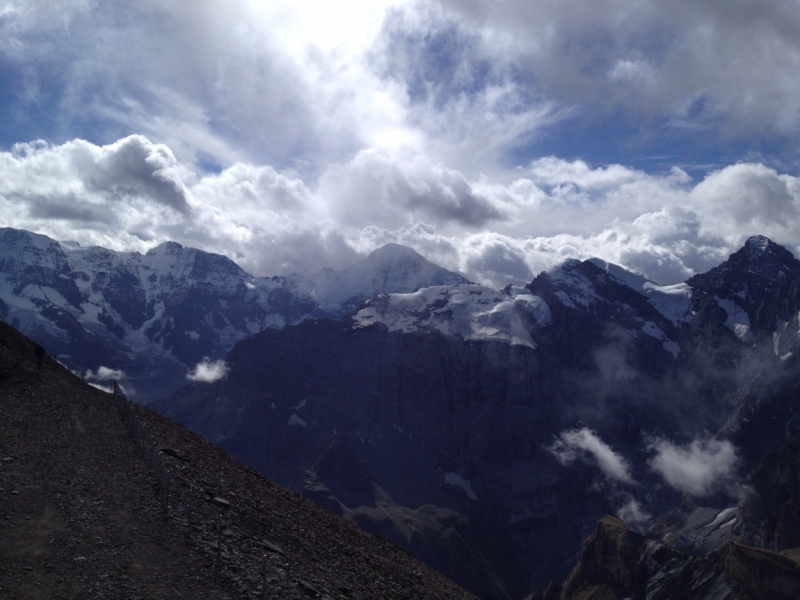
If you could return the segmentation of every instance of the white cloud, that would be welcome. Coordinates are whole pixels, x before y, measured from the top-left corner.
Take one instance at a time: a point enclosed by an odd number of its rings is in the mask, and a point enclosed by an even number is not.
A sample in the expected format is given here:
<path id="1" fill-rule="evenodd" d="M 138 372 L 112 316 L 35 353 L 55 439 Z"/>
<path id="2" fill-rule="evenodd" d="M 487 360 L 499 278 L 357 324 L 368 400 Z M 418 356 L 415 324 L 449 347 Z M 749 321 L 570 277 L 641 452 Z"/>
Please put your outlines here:
<path id="1" fill-rule="evenodd" d="M 225 361 L 221 359 L 212 363 L 209 358 L 205 357 L 201 362 L 196 365 L 195 369 L 186 374 L 187 379 L 191 381 L 208 383 L 212 383 L 224 378 L 228 372 L 228 367 Z"/>
<path id="2" fill-rule="evenodd" d="M 101 147 L 78 139 L 57 146 L 43 143 L 17 144 L 11 152 L 0 152 L 0 225 L 27 229 L 59 239 L 123 250 L 144 251 L 166 239 L 226 255 L 256 275 L 307 273 L 326 267 L 343 268 L 378 246 L 390 241 L 410 245 L 435 263 L 463 273 L 472 280 L 497 287 L 530 281 L 533 277 L 565 259 L 598 257 L 628 267 L 663 283 L 675 283 L 720 263 L 752 234 L 763 234 L 797 252 L 800 247 L 800 234 L 793 225 L 800 210 L 800 179 L 756 163 L 741 163 L 715 171 L 695 184 L 679 168 L 661 177 L 614 164 L 594 169 L 582 161 L 540 159 L 508 180 L 480 175 L 472 180 L 464 173 L 420 156 L 402 161 L 376 151 L 360 152 L 352 161 L 332 166 L 318 180 L 309 182 L 290 170 L 238 162 L 216 174 L 203 173 L 179 160 L 168 147 L 141 136 L 130 136 Z"/>
<path id="3" fill-rule="evenodd" d="M 648 448 L 656 454 L 649 462 L 650 467 L 664 478 L 667 483 L 676 490 L 689 493 L 695 496 L 706 496 L 712 493 L 723 490 L 736 494 L 736 469 L 738 462 L 735 447 L 728 440 L 705 439 L 696 439 L 687 445 L 678 445 L 664 439 L 656 438 L 649 441 Z"/>
<path id="4" fill-rule="evenodd" d="M 607 478 L 626 484 L 635 484 L 630 472 L 630 464 L 625 458 L 614 452 L 610 446 L 601 440 L 594 431 L 584 428 L 562 432 L 548 449 L 558 460 L 561 464 L 566 465 L 579 460 L 596 464 Z"/>
<path id="5" fill-rule="evenodd" d="M 117 369 L 113 369 L 103 366 L 99 366 L 96 372 L 89 370 L 86 372 L 84 376 L 86 380 L 95 381 L 118 381 L 118 382 L 126 377 L 124 371 Z"/>

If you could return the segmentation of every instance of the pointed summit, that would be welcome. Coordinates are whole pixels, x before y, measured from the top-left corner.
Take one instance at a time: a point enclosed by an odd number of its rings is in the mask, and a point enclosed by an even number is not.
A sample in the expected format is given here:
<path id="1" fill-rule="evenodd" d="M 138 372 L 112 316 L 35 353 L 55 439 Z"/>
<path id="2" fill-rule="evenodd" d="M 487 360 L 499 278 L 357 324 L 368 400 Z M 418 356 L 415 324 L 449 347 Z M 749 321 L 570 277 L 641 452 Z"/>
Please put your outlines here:
<path id="1" fill-rule="evenodd" d="M 794 258 L 792 254 L 787 249 L 764 236 L 756 235 L 747 239 L 743 247 L 738 253 L 746 253 L 749 260 L 758 260 L 767 257 L 773 257 L 786 262 L 791 262 Z"/>
<path id="2" fill-rule="evenodd" d="M 343 273 L 364 281 L 369 280 L 373 293 L 409 293 L 421 288 L 439 285 L 467 284 L 471 282 L 462 276 L 431 263 L 410 247 L 394 243 L 388 243 L 372 252 L 364 261 L 346 269 Z"/>
<path id="3" fill-rule="evenodd" d="M 726 324 L 738 332 L 754 330 L 771 333 L 779 320 L 789 322 L 800 308 L 800 263 L 789 250 L 763 236 L 751 236 L 741 248 L 730 256 L 727 261 L 705 273 L 693 276 L 687 282 L 693 293 L 693 311 L 702 312 L 706 303 L 712 306 L 720 306 L 726 314 Z"/>
<path id="4" fill-rule="evenodd" d="M 421 260 L 425 260 L 420 254 L 410 247 L 395 243 L 390 242 L 372 251 L 364 261 L 386 261 L 391 262 L 405 258 L 409 258 Z"/>

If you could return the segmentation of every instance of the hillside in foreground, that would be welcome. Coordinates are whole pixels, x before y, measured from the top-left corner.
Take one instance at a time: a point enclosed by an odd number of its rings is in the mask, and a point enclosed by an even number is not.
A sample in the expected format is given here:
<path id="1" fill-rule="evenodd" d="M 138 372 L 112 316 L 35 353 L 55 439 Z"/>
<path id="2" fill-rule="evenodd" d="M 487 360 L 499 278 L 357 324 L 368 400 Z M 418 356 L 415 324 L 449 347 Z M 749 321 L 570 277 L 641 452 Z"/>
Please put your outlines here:
<path id="1" fill-rule="evenodd" d="M 387 542 L 365 532 L 274 483 L 180 425 L 139 405 L 135 412 L 154 443 L 154 463 L 163 464 L 170 482 L 168 495 L 160 491 L 155 472 L 122 420 L 116 397 L 86 385 L 49 357 L 38 371 L 32 342 L 0 321 L 0 597 L 5 598 L 285 598 L 471 598 L 469 594 Z"/>

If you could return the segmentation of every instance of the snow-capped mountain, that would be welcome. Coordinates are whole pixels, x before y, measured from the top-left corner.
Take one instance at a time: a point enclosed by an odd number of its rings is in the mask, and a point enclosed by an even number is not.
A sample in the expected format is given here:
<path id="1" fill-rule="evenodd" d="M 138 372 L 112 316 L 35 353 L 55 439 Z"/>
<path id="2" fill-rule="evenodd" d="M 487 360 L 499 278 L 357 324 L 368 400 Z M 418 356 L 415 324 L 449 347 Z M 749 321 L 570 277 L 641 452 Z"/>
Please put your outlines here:
<path id="1" fill-rule="evenodd" d="M 399 331 L 405 333 L 423 333 L 435 331 L 469 340 L 491 340 L 535 347 L 530 331 L 534 323 L 545 326 L 549 323 L 551 318 L 549 308 L 542 298 L 533 295 L 526 289 L 509 287 L 501 292 L 483 286 L 471 284 L 454 284 L 456 285 L 427 287 L 410 294 L 382 294 L 366 302 L 366 306 L 352 317 L 358 327 L 367 327 L 378 322 L 386 325 L 389 331 Z"/>
<path id="2" fill-rule="evenodd" d="M 599 516 L 635 506 L 638 514 L 658 514 L 674 507 L 680 493 L 658 478 L 648 460 L 646 435 L 688 442 L 710 432 L 738 447 L 737 466 L 750 468 L 776 447 L 799 420 L 794 408 L 800 388 L 800 263 L 787 251 L 763 237 L 753 237 L 724 263 L 679 285 L 665 286 L 602 260 L 569 260 L 537 277 L 525 287 L 491 290 L 429 263 L 410 249 L 389 244 L 347 270 L 269 278 L 253 277 L 224 257 L 166 242 L 143 255 L 82 247 L 22 231 L 0 229 L 0 313 L 71 367 L 118 377 L 142 399 L 162 396 L 184 384 L 186 375 L 203 357 L 226 360 L 226 378 L 190 384 L 156 405 L 268 475 L 408 549 L 487 599 L 521 597 L 535 584 L 566 575 L 582 541 Z M 551 450 L 557 435 L 578 430 L 593 432 L 595 452 L 616 455 L 623 474 L 611 483 L 600 458 L 565 466 Z"/>
<path id="3" fill-rule="evenodd" d="M 723 264 L 680 285 L 664 286 L 602 260 L 570 260 L 538 276 L 524 288 L 491 289 L 474 284 L 456 283 L 372 296 L 357 312 L 339 321 L 311 319 L 282 329 L 267 329 L 236 344 L 227 357 L 228 376 L 218 382 L 192 384 L 156 406 L 227 449 L 252 466 L 366 528 L 405 547 L 483 598 L 519 598 L 548 579 L 564 579 L 583 540 L 603 513 L 622 514 L 644 520 L 675 508 L 683 490 L 657 473 L 652 464 L 655 440 L 670 440 L 683 462 L 711 436 L 736 448 L 735 467 L 746 473 L 785 439 L 800 417 L 795 408 L 800 386 L 799 333 L 800 261 L 765 238 L 752 238 Z M 731 499 L 723 489 L 707 492 L 708 507 L 730 520 Z M 558 457 L 552 448 L 565 432 L 586 442 Z"/>
<path id="4" fill-rule="evenodd" d="M 123 384 L 131 395 L 142 400 L 166 395 L 184 383 L 186 372 L 206 357 L 212 360 L 223 358 L 236 342 L 265 328 L 280 328 L 313 317 L 337 317 L 352 311 L 374 293 L 411 292 L 430 284 L 469 283 L 463 277 L 431 264 L 414 251 L 392 243 L 375 251 L 363 261 L 343 271 L 326 270 L 308 277 L 254 277 L 226 257 L 166 242 L 145 253 L 118 252 L 99 247 L 84 248 L 73 242 L 59 242 L 31 232 L 0 228 L 0 316 L 45 345 L 50 353 L 75 370 L 87 370 L 97 378 L 100 366 L 126 375 Z"/>
<path id="5" fill-rule="evenodd" d="M 307 277 L 293 275 L 289 277 L 292 287 L 303 294 L 316 298 L 321 309 L 331 316 L 340 316 L 354 311 L 366 300 L 380 294 L 403 292 L 415 292 L 420 289 L 435 286 L 445 286 L 471 283 L 466 278 L 441 268 L 427 261 L 411 248 L 393 243 L 389 243 L 374 251 L 363 261 L 341 271 L 326 269 Z"/>

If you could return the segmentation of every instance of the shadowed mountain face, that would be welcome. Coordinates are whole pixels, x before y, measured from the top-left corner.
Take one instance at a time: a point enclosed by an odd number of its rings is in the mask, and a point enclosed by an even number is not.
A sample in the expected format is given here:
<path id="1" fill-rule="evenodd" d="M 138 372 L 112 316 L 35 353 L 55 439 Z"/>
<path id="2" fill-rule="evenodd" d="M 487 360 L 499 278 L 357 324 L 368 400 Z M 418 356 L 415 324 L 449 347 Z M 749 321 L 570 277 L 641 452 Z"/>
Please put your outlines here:
<path id="1" fill-rule="evenodd" d="M 525 289 L 494 291 L 463 285 L 375 297 L 350 320 L 310 320 L 282 330 L 267 330 L 237 344 L 227 357 L 228 377 L 213 384 L 193 384 L 156 406 L 272 477 L 364 527 L 406 547 L 427 562 L 484 598 L 519 598 L 550 579 L 561 580 L 571 569 L 582 541 L 605 512 L 644 518 L 668 512 L 696 481 L 669 477 L 652 466 L 657 447 L 652 440 L 668 441 L 667 448 L 701 448 L 710 434 L 733 445 L 737 457 L 726 466 L 743 475 L 783 441 L 797 420 L 794 412 L 800 364 L 797 360 L 800 263 L 772 243 L 757 237 L 718 269 L 677 286 L 665 287 L 601 261 L 570 261 L 538 277 Z M 701 490 L 719 511 L 735 502 L 733 483 Z M 600 439 L 558 454 L 556 440 Z M 730 283 L 745 280 L 747 288 Z"/>
<path id="2" fill-rule="evenodd" d="M 561 586 L 553 584 L 532 595 L 533 599 L 544 598 L 546 593 L 562 600 L 580 600 L 588 598 L 667 600 L 674 598 L 691 598 L 697 600 L 754 600 L 758 599 L 791 600 L 800 597 L 800 507 L 797 503 L 800 466 L 800 429 L 796 429 L 787 443 L 766 456 L 747 478 L 745 492 L 738 506 L 720 510 L 698 507 L 691 498 L 685 495 L 680 505 L 643 535 L 611 516 L 603 517 L 585 542 L 575 567 Z"/>
<path id="3" fill-rule="evenodd" d="M 787 439 L 797 420 L 800 264 L 784 249 L 758 236 L 719 267 L 679 285 L 664 286 L 600 260 L 569 261 L 536 277 L 526 288 L 488 289 L 432 265 L 407 248 L 390 244 L 349 269 L 306 277 L 254 279 L 224 258 L 166 243 L 143 256 L 74 248 L 23 232 L 5 231 L 3 309 L 8 318 L 30 317 L 26 323 L 41 333 L 45 344 L 83 364 L 83 356 L 103 356 L 103 367 L 125 368 L 137 390 L 180 381 L 199 357 L 222 358 L 225 347 L 227 376 L 210 383 L 195 382 L 154 405 L 267 475 L 364 528 L 398 544 L 484 598 L 520 598 L 549 579 L 561 581 L 571 571 L 582 542 L 604 513 L 620 515 L 642 529 L 656 516 L 671 511 L 686 491 L 702 495 L 707 511 L 671 521 L 667 529 L 708 522 L 736 503 L 744 474 Z M 730 515 L 713 532 L 671 550 L 717 547 L 730 531 Z"/>

